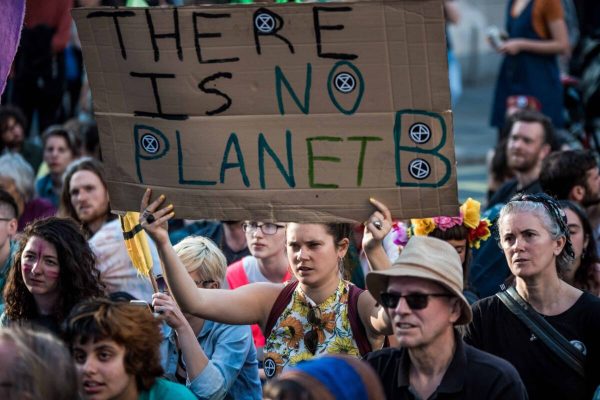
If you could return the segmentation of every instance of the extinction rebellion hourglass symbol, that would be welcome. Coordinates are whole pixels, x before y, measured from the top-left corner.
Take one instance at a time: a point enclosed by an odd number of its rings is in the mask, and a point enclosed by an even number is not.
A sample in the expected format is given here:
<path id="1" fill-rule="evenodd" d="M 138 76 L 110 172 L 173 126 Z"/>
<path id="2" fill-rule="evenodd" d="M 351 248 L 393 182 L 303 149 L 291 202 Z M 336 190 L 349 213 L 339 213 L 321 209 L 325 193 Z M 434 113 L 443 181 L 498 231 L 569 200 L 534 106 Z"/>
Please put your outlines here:
<path id="1" fill-rule="evenodd" d="M 334 79 L 334 83 L 337 90 L 343 93 L 349 93 L 353 91 L 356 85 L 356 81 L 353 75 L 343 72 L 336 75 Z"/>
<path id="2" fill-rule="evenodd" d="M 255 25 L 258 30 L 263 33 L 268 33 L 272 32 L 275 28 L 275 19 L 270 15 L 266 13 L 257 14 L 255 20 Z"/>
<path id="3" fill-rule="evenodd" d="M 429 141 L 431 137 L 431 130 L 426 124 L 422 123 L 414 123 L 409 129 L 409 135 L 412 141 L 418 144 L 423 144 Z"/>
<path id="4" fill-rule="evenodd" d="M 148 153 L 151 154 L 155 154 L 159 151 L 160 147 L 159 142 L 155 136 L 150 134 L 146 134 L 142 136 L 141 141 L 142 148 Z"/>
<path id="5" fill-rule="evenodd" d="M 409 164 L 409 172 L 414 179 L 423 180 L 430 176 L 431 168 L 428 162 L 422 159 L 418 158 L 413 160 Z"/>

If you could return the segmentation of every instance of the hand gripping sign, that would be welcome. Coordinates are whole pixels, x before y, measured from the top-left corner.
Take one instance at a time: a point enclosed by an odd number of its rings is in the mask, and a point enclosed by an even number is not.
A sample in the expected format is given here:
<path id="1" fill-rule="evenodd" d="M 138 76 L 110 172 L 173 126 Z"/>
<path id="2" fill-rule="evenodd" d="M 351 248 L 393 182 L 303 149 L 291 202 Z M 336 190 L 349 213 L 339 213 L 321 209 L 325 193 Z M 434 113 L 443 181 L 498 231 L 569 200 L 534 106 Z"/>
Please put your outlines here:
<path id="1" fill-rule="evenodd" d="M 121 211 L 137 209 L 142 192 L 148 186 L 170 197 L 179 217 L 236 220 L 248 219 L 294 221 L 364 220 L 371 212 L 369 196 L 385 201 L 397 218 L 458 214 L 452 121 L 448 88 L 443 9 L 438 0 L 409 1 L 387 0 L 365 2 L 220 6 L 171 8 L 99 8 L 74 10 L 93 96 L 113 209 Z"/>

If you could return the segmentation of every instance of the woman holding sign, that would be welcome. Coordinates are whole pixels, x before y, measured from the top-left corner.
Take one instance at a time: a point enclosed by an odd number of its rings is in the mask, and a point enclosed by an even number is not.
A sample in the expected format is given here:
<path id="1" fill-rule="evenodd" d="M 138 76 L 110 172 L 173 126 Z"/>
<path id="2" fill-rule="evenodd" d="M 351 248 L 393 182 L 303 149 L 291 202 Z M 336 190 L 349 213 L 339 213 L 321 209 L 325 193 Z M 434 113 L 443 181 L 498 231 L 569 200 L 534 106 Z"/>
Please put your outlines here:
<path id="1" fill-rule="evenodd" d="M 331 223 L 311 224 L 291 223 L 287 225 L 286 240 L 287 253 L 292 272 L 296 279 L 283 284 L 265 283 L 250 284 L 234 290 L 205 289 L 197 288 L 171 246 L 168 235 L 166 222 L 174 216 L 172 204 L 163 208 L 164 195 L 150 203 L 151 192 L 148 188 L 142 200 L 141 225 L 157 244 L 167 281 L 171 292 L 183 311 L 206 319 L 229 324 L 259 324 L 266 338 L 264 364 L 265 375 L 270 378 L 287 367 L 319 354 L 330 353 L 347 353 L 358 357 L 383 346 L 385 334 L 391 334 L 386 314 L 369 293 L 358 288 L 342 278 L 344 257 L 348 249 L 351 227 L 346 224 Z"/>

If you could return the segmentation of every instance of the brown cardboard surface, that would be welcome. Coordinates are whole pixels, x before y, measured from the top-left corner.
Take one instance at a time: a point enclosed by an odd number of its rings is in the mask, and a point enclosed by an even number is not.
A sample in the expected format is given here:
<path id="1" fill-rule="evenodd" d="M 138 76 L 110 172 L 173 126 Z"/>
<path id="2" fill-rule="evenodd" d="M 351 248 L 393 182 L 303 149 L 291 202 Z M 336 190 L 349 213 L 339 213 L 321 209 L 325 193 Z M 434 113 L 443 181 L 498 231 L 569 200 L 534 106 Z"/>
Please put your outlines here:
<path id="1" fill-rule="evenodd" d="M 397 1 L 185 7 L 179 8 L 73 9 L 83 49 L 107 171 L 112 208 L 119 211 L 137 210 L 144 187 L 166 194 L 180 218 L 249 219 L 289 221 L 364 220 L 373 211 L 367 199 L 374 196 L 388 205 L 396 218 L 458 215 L 456 176 L 442 4 L 439 0 Z M 274 24 L 277 36 L 269 31 Z"/>

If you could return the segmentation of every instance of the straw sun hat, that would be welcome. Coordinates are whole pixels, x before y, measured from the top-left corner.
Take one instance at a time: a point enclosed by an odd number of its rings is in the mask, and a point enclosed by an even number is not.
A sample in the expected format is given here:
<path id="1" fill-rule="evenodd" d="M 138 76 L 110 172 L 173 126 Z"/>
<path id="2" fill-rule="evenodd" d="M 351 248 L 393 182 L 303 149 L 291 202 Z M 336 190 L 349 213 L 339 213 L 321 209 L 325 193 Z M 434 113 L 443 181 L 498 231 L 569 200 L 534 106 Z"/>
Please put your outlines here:
<path id="1" fill-rule="evenodd" d="M 459 255 L 449 243 L 436 238 L 425 236 L 415 236 L 410 239 L 400 255 L 389 270 L 369 272 L 366 279 L 367 288 L 377 301 L 381 303 L 380 294 L 387 290 L 390 277 L 416 277 L 431 280 L 443 286 L 460 300 L 461 310 L 461 315 L 455 324 L 460 325 L 469 323 L 472 319 L 471 307 L 463 294 L 463 271 Z"/>

